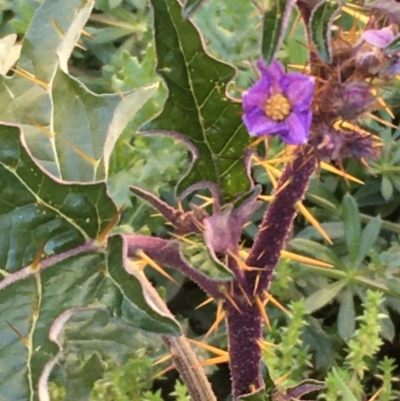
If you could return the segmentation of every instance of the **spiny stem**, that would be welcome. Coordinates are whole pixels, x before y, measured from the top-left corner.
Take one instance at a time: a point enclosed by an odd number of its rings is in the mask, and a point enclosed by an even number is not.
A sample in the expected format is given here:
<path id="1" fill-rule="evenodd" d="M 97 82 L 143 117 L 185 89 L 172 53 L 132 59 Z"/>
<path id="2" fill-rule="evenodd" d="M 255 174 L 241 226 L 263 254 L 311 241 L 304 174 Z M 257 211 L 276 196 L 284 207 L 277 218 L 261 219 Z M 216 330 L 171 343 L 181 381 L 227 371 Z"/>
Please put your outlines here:
<path id="1" fill-rule="evenodd" d="M 257 267 L 265 269 L 261 275 L 257 290 L 257 294 L 261 294 L 268 289 L 272 274 L 278 262 L 287 237 L 292 227 L 293 221 L 297 213 L 295 206 L 297 202 L 303 198 L 310 178 L 315 169 L 316 161 L 309 148 L 303 148 L 298 150 L 295 158 L 293 162 L 288 164 L 278 183 L 277 190 L 277 194 L 272 202 L 269 206 L 264 216 L 253 246 L 247 259 L 246 264 L 253 267 Z M 250 283 L 254 283 L 258 272 L 246 272 L 246 278 Z M 278 189 L 285 184 L 287 186 L 282 190 Z M 286 184 L 290 179 L 290 185 Z"/>
<path id="2" fill-rule="evenodd" d="M 239 307 L 240 312 L 228 302 L 225 302 L 224 309 L 226 312 L 230 365 L 232 383 L 233 399 L 237 400 L 240 396 L 251 393 L 253 388 L 260 389 L 263 385 L 263 380 L 261 374 L 261 368 L 262 352 L 260 347 L 257 342 L 262 339 L 262 318 L 260 308 L 253 302 L 250 306 L 241 294 L 240 290 L 237 288 L 234 295 Z"/>
<path id="3" fill-rule="evenodd" d="M 189 265 L 181 253 L 179 243 L 175 241 L 170 241 L 159 238 L 140 235 L 124 235 L 124 242 L 126 249 L 126 256 L 133 258 L 136 257 L 137 251 L 141 250 L 145 252 L 150 258 L 154 259 L 157 263 L 166 265 L 180 272 L 199 285 L 203 290 L 214 298 L 214 299 L 221 298 L 221 293 L 219 289 L 226 281 L 220 280 L 215 280 L 210 278 L 198 270 Z"/>
<path id="4" fill-rule="evenodd" d="M 13 283 L 27 278 L 41 272 L 54 265 L 74 256 L 92 251 L 99 250 L 99 245 L 92 241 L 91 241 L 70 250 L 49 257 L 41 261 L 34 266 L 31 264 L 17 271 L 6 276 L 0 283 L 0 290 L 4 289 Z"/>

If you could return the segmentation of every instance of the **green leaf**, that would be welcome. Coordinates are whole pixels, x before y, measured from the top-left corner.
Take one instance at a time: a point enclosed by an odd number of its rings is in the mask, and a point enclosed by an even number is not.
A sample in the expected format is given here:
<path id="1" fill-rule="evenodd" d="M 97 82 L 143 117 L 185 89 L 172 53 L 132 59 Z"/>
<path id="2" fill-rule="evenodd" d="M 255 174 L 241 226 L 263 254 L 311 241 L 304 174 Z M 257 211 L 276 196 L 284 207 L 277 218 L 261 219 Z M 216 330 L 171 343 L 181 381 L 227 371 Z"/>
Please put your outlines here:
<path id="1" fill-rule="evenodd" d="M 89 17 L 94 3 L 87 0 L 45 0 L 37 10 L 30 27 L 24 39 L 20 59 L 17 68 L 18 73 L 11 77 L 0 76 L 0 100 L 4 106 L 0 111 L 0 120 L 6 122 L 23 126 L 24 139 L 31 154 L 45 170 L 57 178 L 77 182 L 90 182 L 106 179 L 110 155 L 116 141 L 130 119 L 156 91 L 158 85 L 152 85 L 127 94 L 122 100 L 119 94 L 105 95 L 94 95 L 80 82 L 68 74 L 68 60 L 79 38 L 82 28 Z"/>
<path id="2" fill-rule="evenodd" d="M 381 229 L 382 222 L 380 217 L 375 217 L 369 222 L 365 228 L 362 233 L 357 255 L 356 263 L 357 265 L 361 264 L 364 259 L 368 253 L 371 249 L 377 239 Z"/>
<path id="3" fill-rule="evenodd" d="M 385 200 L 388 201 L 393 195 L 393 186 L 391 180 L 385 175 L 382 176 L 381 187 L 381 193 Z"/>
<path id="4" fill-rule="evenodd" d="M 396 37 L 384 50 L 384 52 L 389 55 L 394 53 L 398 53 L 400 50 L 400 37 Z"/>
<path id="5" fill-rule="evenodd" d="M 309 22 L 309 27 L 311 34 L 311 38 L 314 44 L 318 54 L 322 61 L 329 63 L 332 57 L 331 50 L 331 24 L 341 7 L 340 2 L 333 2 L 321 0 L 313 10 Z"/>
<path id="6" fill-rule="evenodd" d="M 243 153 L 251 140 L 241 121 L 242 111 L 240 105 L 229 100 L 225 97 L 226 86 L 235 74 L 235 70 L 230 66 L 214 59 L 205 52 L 199 34 L 190 21 L 183 20 L 180 6 L 177 0 L 151 0 L 154 10 L 156 51 L 158 60 L 157 70 L 164 79 L 169 90 L 169 95 L 162 113 L 152 121 L 143 127 L 144 131 L 179 133 L 186 139 L 195 155 L 191 169 L 178 185 L 178 191 L 182 191 L 198 181 L 207 181 L 219 184 L 225 197 L 232 197 L 249 189 L 250 183 L 243 164 Z M 194 144 L 197 150 L 192 149 Z"/>
<path id="7" fill-rule="evenodd" d="M 343 220 L 345 231 L 346 242 L 348 247 L 350 260 L 353 265 L 356 260 L 359 251 L 361 231 L 361 226 L 359 213 L 357 204 L 352 195 L 346 194 L 343 200 L 342 204 Z"/>
<path id="8" fill-rule="evenodd" d="M 193 15 L 196 10 L 200 7 L 205 0 L 186 0 L 182 12 L 184 18 L 186 19 Z"/>
<path id="9" fill-rule="evenodd" d="M 36 400 L 38 378 L 47 360 L 54 355 L 55 347 L 48 339 L 49 327 L 57 316 L 67 309 L 95 305 L 103 305 L 128 324 L 145 330 L 169 334 L 179 334 L 179 328 L 176 322 L 148 306 L 143 290 L 138 280 L 126 272 L 124 268 L 122 241 L 119 236 L 109 239 L 107 251 L 101 248 L 62 259 L 61 255 L 86 246 L 104 230 L 116 214 L 116 208 L 108 196 L 105 184 L 77 185 L 68 185 L 52 180 L 33 162 L 20 142 L 19 130 L 15 127 L 0 126 L 0 272 L 5 278 L 0 283 L 0 288 L 5 279 L 10 284 L 0 291 L 0 342 L 0 359 L 11 361 L 0 368 L 0 401 Z M 53 266 L 19 280 L 25 265 L 27 270 L 44 244 L 43 254 L 39 266 L 45 266 L 50 257 L 57 258 Z"/>
<path id="10" fill-rule="evenodd" d="M 326 246 L 310 240 L 301 238 L 296 238 L 292 240 L 291 239 L 290 244 L 294 250 L 298 252 L 307 254 L 313 257 L 314 259 L 327 262 L 332 264 L 336 267 L 344 267 L 343 263 L 339 257 L 328 247 Z"/>
<path id="11" fill-rule="evenodd" d="M 341 338 L 346 341 L 353 336 L 355 329 L 355 311 L 354 307 L 353 294 L 351 290 L 347 289 L 344 293 L 342 301 L 340 305 L 338 317 L 338 332 Z"/>
<path id="12" fill-rule="evenodd" d="M 72 400 L 78 400 L 83 401 L 89 399 L 94 383 L 103 377 L 104 371 L 104 363 L 99 355 L 96 351 L 86 360 L 80 364 L 72 371 L 68 371 L 68 381 L 66 381 L 65 392 L 65 399 Z"/>
<path id="13" fill-rule="evenodd" d="M 339 375 L 336 369 L 332 367 L 332 373 L 336 380 L 342 395 L 343 399 L 343 401 L 358 401 L 349 388 L 344 382 L 342 378 Z"/>
<path id="14" fill-rule="evenodd" d="M 332 301 L 339 293 L 343 289 L 348 282 L 345 280 L 341 280 L 329 285 L 328 286 L 317 291 L 308 297 L 305 301 L 305 306 L 309 313 L 311 313 L 323 307 Z"/>
<path id="15" fill-rule="evenodd" d="M 264 13 L 263 18 L 262 48 L 262 54 L 264 62 L 268 65 L 273 61 L 275 55 L 282 43 L 282 41 L 286 31 L 291 12 L 296 2 L 292 0 L 276 0 L 272 2 L 269 2 L 270 6 Z"/>

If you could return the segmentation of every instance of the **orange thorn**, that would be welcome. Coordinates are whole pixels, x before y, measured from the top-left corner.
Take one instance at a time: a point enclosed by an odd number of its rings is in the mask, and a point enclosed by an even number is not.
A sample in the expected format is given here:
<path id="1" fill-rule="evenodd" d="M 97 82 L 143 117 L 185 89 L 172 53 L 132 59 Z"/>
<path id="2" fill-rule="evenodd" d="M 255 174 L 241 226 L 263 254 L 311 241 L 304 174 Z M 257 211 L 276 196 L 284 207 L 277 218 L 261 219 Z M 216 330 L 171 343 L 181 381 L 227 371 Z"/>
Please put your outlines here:
<path id="1" fill-rule="evenodd" d="M 243 284 L 238 283 L 239 288 L 241 291 L 245 299 L 249 306 L 252 306 L 252 302 L 251 302 L 249 297 L 248 296 L 242 285 Z"/>
<path id="2" fill-rule="evenodd" d="M 381 392 L 382 392 L 383 388 L 382 386 L 368 401 L 375 401 Z"/>
<path id="3" fill-rule="evenodd" d="M 257 339 L 256 342 L 262 350 L 266 352 L 267 353 L 272 356 L 276 356 L 275 353 L 274 353 L 268 348 L 267 344 L 264 344 L 264 341 L 259 339 Z"/>
<path id="4" fill-rule="evenodd" d="M 170 275 L 160 266 L 143 251 L 141 250 L 140 250 L 136 252 L 137 256 L 140 258 L 155 270 L 168 279 L 174 283 L 178 285 L 178 282 Z"/>
<path id="5" fill-rule="evenodd" d="M 219 356 L 224 356 L 228 355 L 228 352 L 215 347 L 209 345 L 205 343 L 201 342 L 191 339 L 188 338 L 188 341 L 193 344 L 203 349 Z"/>
<path id="6" fill-rule="evenodd" d="M 52 133 L 52 132 L 41 125 L 33 119 L 31 117 L 27 116 L 27 119 L 35 126 L 46 135 L 50 139 L 54 137 L 54 133 Z"/>
<path id="7" fill-rule="evenodd" d="M 226 289 L 227 288 L 223 288 L 219 290 L 226 298 L 235 308 L 239 313 L 242 313 L 240 309 L 236 303 Z"/>
<path id="8" fill-rule="evenodd" d="M 280 377 L 275 381 L 274 380 L 275 385 L 279 385 L 281 383 L 294 372 L 291 371 L 289 372 L 284 375 Z"/>
<path id="9" fill-rule="evenodd" d="M 258 273 L 256 276 L 255 281 L 253 293 L 253 297 L 255 295 L 258 289 L 259 284 L 261 275 L 261 273 Z"/>
<path id="10" fill-rule="evenodd" d="M 214 299 L 213 298 L 209 298 L 207 299 L 196 307 L 195 309 L 199 309 L 204 306 L 205 306 L 210 303 L 214 301 Z"/>
<path id="11" fill-rule="evenodd" d="M 111 230 L 118 222 L 122 212 L 124 206 L 121 206 L 117 211 L 105 228 L 103 230 L 96 239 L 96 242 L 100 245 L 104 245 L 104 243 L 105 239 Z"/>
<path id="12" fill-rule="evenodd" d="M 63 140 L 72 150 L 86 161 L 94 167 L 96 167 L 98 163 L 98 161 L 92 157 L 87 154 L 83 151 L 68 141 L 67 140 Z"/>
<path id="13" fill-rule="evenodd" d="M 173 364 L 169 366 L 160 372 L 150 378 L 149 381 L 152 381 L 159 377 L 164 375 L 166 373 L 174 369 L 175 369 L 175 365 Z"/>
<path id="14" fill-rule="evenodd" d="M 28 338 L 21 333 L 17 328 L 7 321 L 6 320 L 7 325 L 13 330 L 24 344 L 27 347 L 29 347 L 30 343 Z"/>
<path id="15" fill-rule="evenodd" d="M 18 75 L 19 75 L 38 85 L 47 90 L 49 89 L 49 87 L 48 83 L 45 82 L 38 79 L 32 74 L 18 67 L 14 68 L 11 68 L 11 72 L 12 71 Z"/>
<path id="16" fill-rule="evenodd" d="M 227 363 L 229 360 L 229 355 L 225 355 L 227 356 L 221 356 L 209 359 L 201 362 L 197 365 L 196 365 L 192 367 L 202 366 L 202 367 L 206 366 L 210 366 L 222 363 Z"/>
<path id="17" fill-rule="evenodd" d="M 266 291 L 265 290 L 264 295 L 265 297 L 278 308 L 285 313 L 285 314 L 290 315 L 290 312 L 282 305 L 270 294 Z"/>
<path id="18" fill-rule="evenodd" d="M 40 247 L 31 265 L 30 266 L 30 271 L 33 273 L 35 273 L 39 271 L 40 269 L 40 262 L 42 259 L 43 254 L 45 246 L 47 242 L 48 241 L 44 241 Z"/>
<path id="19" fill-rule="evenodd" d="M 289 185 L 291 184 L 292 180 L 291 178 L 289 179 L 278 188 L 276 190 L 274 193 L 274 197 L 275 197 Z"/>
<path id="20" fill-rule="evenodd" d="M 329 236 L 326 232 L 321 225 L 314 217 L 306 208 L 302 203 L 303 202 L 299 201 L 295 204 L 298 210 L 306 219 L 317 231 L 330 245 L 333 245 L 333 243 Z"/>
<path id="21" fill-rule="evenodd" d="M 269 330 L 271 330 L 271 325 L 268 316 L 266 312 L 263 304 L 260 299 L 258 295 L 255 298 L 256 303 L 261 313 L 263 319 Z"/>
<path id="22" fill-rule="evenodd" d="M 152 366 L 156 366 L 165 362 L 173 358 L 173 354 L 171 353 L 169 353 L 152 364 Z"/>
<path id="23" fill-rule="evenodd" d="M 304 263 L 319 266 L 319 267 L 334 268 L 334 265 L 321 261 L 311 258 L 307 257 L 283 250 L 281 252 L 281 257 L 290 260 L 299 261 L 297 262 Z"/>
<path id="24" fill-rule="evenodd" d="M 213 331 L 217 331 L 218 328 L 223 319 L 225 318 L 226 314 L 223 310 L 222 307 L 223 307 L 222 302 L 219 302 L 217 307 L 216 318 L 214 322 L 205 335 L 203 339 L 204 340 L 206 340 L 208 337 Z"/>

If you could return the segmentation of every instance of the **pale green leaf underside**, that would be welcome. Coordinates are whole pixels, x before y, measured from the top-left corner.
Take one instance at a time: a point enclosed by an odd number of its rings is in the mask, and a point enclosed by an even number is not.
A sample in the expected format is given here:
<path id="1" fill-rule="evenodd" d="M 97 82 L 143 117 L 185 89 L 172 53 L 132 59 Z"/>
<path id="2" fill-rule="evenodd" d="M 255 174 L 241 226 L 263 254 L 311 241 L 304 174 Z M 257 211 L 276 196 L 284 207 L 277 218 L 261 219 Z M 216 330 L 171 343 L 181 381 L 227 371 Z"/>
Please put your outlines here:
<path id="1" fill-rule="evenodd" d="M 52 175 L 65 181 L 82 182 L 92 182 L 106 179 L 110 155 L 115 143 L 122 131 L 133 116 L 157 90 L 158 85 L 152 85 L 127 94 L 122 100 L 120 94 L 98 95 L 93 94 L 82 84 L 68 74 L 67 67 L 68 59 L 91 12 L 94 2 L 81 0 L 61 1 L 46 0 L 38 9 L 24 40 L 20 60 L 17 67 L 19 72 L 12 77 L 0 77 L 0 99 L 3 106 L 0 111 L 0 120 L 19 125 L 23 128 L 24 137 L 30 153 L 43 168 Z"/>
<path id="2" fill-rule="evenodd" d="M 13 283 L 0 292 L 0 393 L 0 401 L 15 401 L 36 400 L 37 381 L 45 363 L 57 351 L 48 339 L 49 329 L 54 319 L 66 309 L 103 304 L 126 324 L 150 331 L 173 334 L 180 332 L 176 322 L 157 313 L 147 305 L 139 281 L 127 274 L 123 266 L 121 238 L 115 236 L 109 240 L 107 251 L 86 253 L 63 261 L 34 276 Z M 21 143 L 21 135 L 16 127 L 0 126 L 0 272 L 4 277 L 32 263 L 41 246 L 45 244 L 42 259 L 69 250 L 97 237 L 107 225 L 116 213 L 116 209 L 109 197 L 104 183 L 85 185 L 66 185 L 53 180 L 43 173 L 31 159 Z"/>

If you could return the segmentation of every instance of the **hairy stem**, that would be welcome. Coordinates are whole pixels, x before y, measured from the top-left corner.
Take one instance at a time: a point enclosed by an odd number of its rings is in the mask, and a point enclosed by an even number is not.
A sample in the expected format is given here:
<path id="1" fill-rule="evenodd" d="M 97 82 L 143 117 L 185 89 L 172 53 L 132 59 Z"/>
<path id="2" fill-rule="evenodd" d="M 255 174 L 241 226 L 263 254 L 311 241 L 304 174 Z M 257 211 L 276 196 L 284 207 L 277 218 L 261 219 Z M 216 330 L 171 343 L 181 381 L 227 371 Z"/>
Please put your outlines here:
<path id="1" fill-rule="evenodd" d="M 227 314 L 226 320 L 227 324 L 229 351 L 230 365 L 232 384 L 233 399 L 238 400 L 240 396 L 247 394 L 259 389 L 263 386 L 263 380 L 261 374 L 261 367 L 262 353 L 257 341 L 262 339 L 262 319 L 260 310 L 255 302 L 251 305 L 242 297 L 238 296 L 240 291 L 236 290 L 235 299 L 238 309 L 226 300 L 224 307 Z"/>
<path id="2" fill-rule="evenodd" d="M 274 199 L 267 209 L 254 243 L 246 262 L 248 266 L 259 268 L 263 268 L 264 272 L 254 271 L 246 272 L 246 278 L 252 285 L 255 293 L 261 294 L 268 288 L 272 274 L 278 262 L 287 237 L 292 227 L 293 221 L 297 213 L 296 207 L 296 203 L 303 199 L 309 180 L 315 169 L 316 161 L 309 148 L 302 148 L 296 153 L 294 161 L 288 164 L 278 183 Z M 257 281 L 257 288 L 254 288 Z"/>
<path id="3" fill-rule="evenodd" d="M 214 280 L 192 267 L 184 258 L 180 251 L 180 246 L 178 242 L 165 240 L 160 238 L 144 236 L 145 235 L 125 235 L 124 240 L 127 256 L 132 258 L 137 257 L 136 255 L 137 251 L 141 250 L 158 263 L 166 265 L 182 273 L 196 283 L 207 293 L 215 299 L 222 297 L 219 288 L 225 281 Z"/>
<path id="4" fill-rule="evenodd" d="M 25 279 L 43 271 L 52 266 L 74 256 L 76 256 L 83 253 L 87 253 L 93 251 L 98 250 L 102 247 L 92 241 L 77 247 L 53 256 L 51 256 L 45 259 L 40 261 L 35 265 L 33 263 L 17 271 L 6 276 L 0 283 L 0 290 L 1 290 L 7 287 L 11 284 L 18 281 Z"/>

